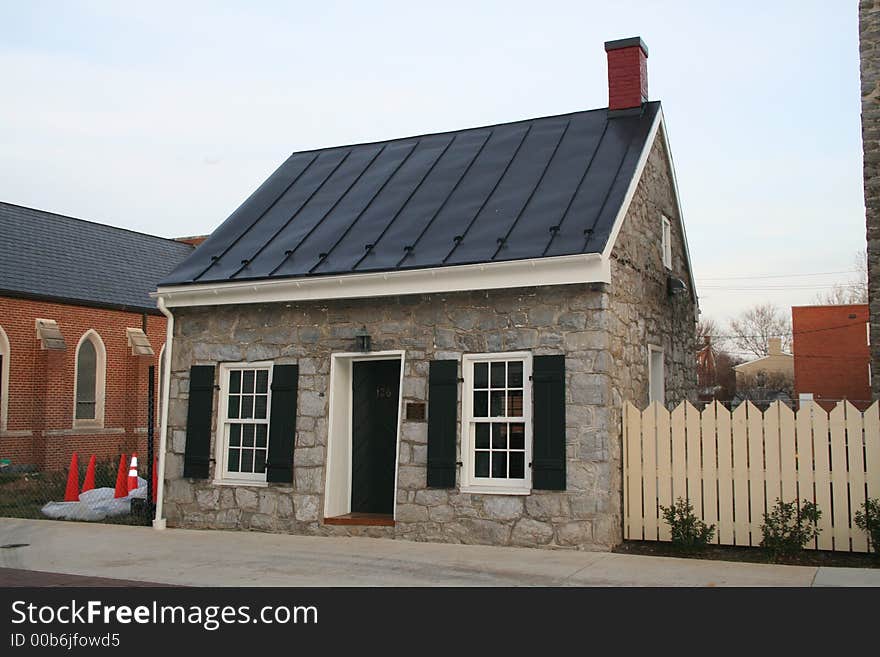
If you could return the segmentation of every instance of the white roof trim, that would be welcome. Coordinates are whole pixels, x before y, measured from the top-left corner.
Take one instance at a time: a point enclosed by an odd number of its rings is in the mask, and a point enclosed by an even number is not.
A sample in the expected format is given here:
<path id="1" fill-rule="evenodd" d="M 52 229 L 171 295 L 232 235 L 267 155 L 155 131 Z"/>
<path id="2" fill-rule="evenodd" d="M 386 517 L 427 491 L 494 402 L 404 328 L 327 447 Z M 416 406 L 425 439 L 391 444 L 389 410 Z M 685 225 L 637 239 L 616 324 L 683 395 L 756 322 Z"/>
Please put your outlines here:
<path id="1" fill-rule="evenodd" d="M 610 266 L 608 258 L 595 253 L 409 270 L 313 277 L 229 282 L 159 287 L 151 296 L 160 297 L 168 308 L 178 307 L 334 299 L 450 292 L 598 282 L 610 283 Z"/>
<path id="2" fill-rule="evenodd" d="M 697 302 L 697 296 L 686 234 L 677 181 L 662 108 L 661 106 L 656 116 L 647 138 L 623 202 L 615 219 L 612 230 L 602 255 L 606 258 L 610 258 L 620 230 L 640 181 L 649 156 L 654 144 L 658 131 L 662 130 L 665 143 L 665 149 L 673 186 L 675 206 L 681 228 L 687 266 L 690 291 L 693 299 Z"/>

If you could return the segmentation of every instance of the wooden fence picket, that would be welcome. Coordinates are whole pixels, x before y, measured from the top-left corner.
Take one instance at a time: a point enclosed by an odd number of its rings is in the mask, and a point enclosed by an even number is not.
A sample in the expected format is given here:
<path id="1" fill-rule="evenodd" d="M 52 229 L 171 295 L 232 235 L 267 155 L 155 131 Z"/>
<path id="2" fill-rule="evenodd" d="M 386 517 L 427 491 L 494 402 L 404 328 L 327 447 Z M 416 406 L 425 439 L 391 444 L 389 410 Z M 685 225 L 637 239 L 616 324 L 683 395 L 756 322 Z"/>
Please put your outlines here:
<path id="1" fill-rule="evenodd" d="M 703 518 L 706 524 L 716 526 L 715 541 L 717 543 L 718 525 L 717 476 L 717 402 L 706 406 L 701 415 L 702 477 L 703 507 Z"/>
<path id="2" fill-rule="evenodd" d="M 853 520 L 854 513 L 861 508 L 865 500 L 865 469 L 863 427 L 863 420 L 861 412 L 852 404 L 848 400 L 845 404 L 847 437 L 848 488 L 849 511 L 846 518 L 847 526 L 853 551 L 867 552 L 867 535 L 863 532 L 859 531 Z"/>
<path id="3" fill-rule="evenodd" d="M 657 496 L 658 506 L 670 507 L 674 502 L 672 494 L 672 466 L 671 443 L 671 419 L 670 414 L 664 407 L 659 407 L 656 421 L 657 443 Z M 669 526 L 662 518 L 661 512 L 658 531 L 660 541 L 667 541 L 671 539 L 671 532 Z"/>
<path id="4" fill-rule="evenodd" d="M 747 422 L 747 404 L 741 404 L 733 411 L 732 430 L 733 441 L 734 505 L 734 511 L 735 545 L 746 546 L 751 545 L 749 519 L 750 512 Z"/>
<path id="5" fill-rule="evenodd" d="M 831 438 L 829 416 L 827 412 L 815 402 L 808 402 L 812 412 L 814 456 L 815 460 L 814 470 L 815 484 L 815 502 L 822 513 L 817 527 L 821 530 L 818 537 L 818 549 L 830 550 L 834 549 L 832 516 L 831 477 Z"/>
<path id="6" fill-rule="evenodd" d="M 849 551 L 849 532 L 848 519 L 849 515 L 847 498 L 848 488 L 846 458 L 846 428 L 845 407 L 843 403 L 839 402 L 829 415 L 829 422 L 831 437 L 831 472 L 832 494 L 832 521 L 834 544 L 834 550 L 841 551 Z"/>
<path id="7" fill-rule="evenodd" d="M 657 436 L 656 425 L 657 414 L 666 410 L 657 402 L 653 402 L 642 416 L 642 473 L 644 524 L 644 540 L 658 540 L 656 449 Z"/>
<path id="8" fill-rule="evenodd" d="M 719 544 L 734 545 L 734 491 L 733 444 L 731 434 L 731 413 L 722 405 L 717 400 L 714 404 L 716 416 L 718 467 L 716 475 L 717 481 L 719 515 L 716 539 Z"/>

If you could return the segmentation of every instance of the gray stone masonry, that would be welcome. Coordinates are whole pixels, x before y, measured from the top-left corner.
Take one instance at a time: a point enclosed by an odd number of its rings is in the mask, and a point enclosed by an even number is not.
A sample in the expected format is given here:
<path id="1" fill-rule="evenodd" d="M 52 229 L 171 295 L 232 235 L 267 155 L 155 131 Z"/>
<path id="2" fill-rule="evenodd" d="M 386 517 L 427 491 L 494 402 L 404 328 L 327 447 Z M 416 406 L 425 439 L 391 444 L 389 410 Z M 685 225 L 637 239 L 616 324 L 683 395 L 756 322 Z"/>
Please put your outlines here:
<path id="1" fill-rule="evenodd" d="M 171 526 L 233 528 L 321 535 L 362 535 L 428 541 L 607 550 L 622 540 L 620 409 L 625 398 L 643 405 L 647 397 L 647 343 L 665 348 L 669 402 L 691 395 L 695 385 L 693 342 L 694 306 L 688 295 L 667 298 L 660 249 L 661 211 L 674 221 L 674 273 L 687 280 L 683 246 L 662 139 L 658 138 L 615 247 L 612 285 L 575 285 L 332 301 L 176 309 L 170 392 L 165 514 Z M 534 492 L 527 496 L 469 494 L 453 490 L 426 489 L 427 423 L 402 421 L 395 527 L 356 527 L 323 525 L 330 353 L 354 351 L 354 333 L 363 324 L 372 336 L 374 350 L 405 350 L 403 400 L 427 402 L 428 363 L 434 359 L 458 359 L 465 353 L 530 350 L 535 354 L 564 354 L 566 358 L 566 408 L 567 490 Z M 262 487 L 216 486 L 211 481 L 182 479 L 190 365 L 258 360 L 300 364 L 298 411 L 293 484 Z"/>
<path id="2" fill-rule="evenodd" d="M 861 85 L 864 197 L 865 195 L 869 306 L 871 339 L 872 389 L 874 398 L 880 397 L 880 176 L 877 171 L 880 166 L 880 0 L 861 0 L 859 6 L 860 55 L 861 63 Z"/>

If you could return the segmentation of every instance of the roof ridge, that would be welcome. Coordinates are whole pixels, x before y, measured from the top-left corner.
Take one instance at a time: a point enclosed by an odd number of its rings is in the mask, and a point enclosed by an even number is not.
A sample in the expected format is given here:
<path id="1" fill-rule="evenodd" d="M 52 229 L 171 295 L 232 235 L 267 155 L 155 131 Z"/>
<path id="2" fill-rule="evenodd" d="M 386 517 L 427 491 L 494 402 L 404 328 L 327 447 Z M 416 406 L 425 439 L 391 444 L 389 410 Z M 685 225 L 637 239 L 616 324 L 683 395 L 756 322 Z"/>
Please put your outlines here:
<path id="1" fill-rule="evenodd" d="M 0 201 L 0 206 L 7 206 L 44 214 L 98 226 L 126 232 L 168 242 L 182 245 L 194 250 L 193 246 L 174 238 L 165 237 L 114 225 L 67 215 L 56 212 L 9 202 L 7 201 Z"/>
<path id="2" fill-rule="evenodd" d="M 494 128 L 542 120 L 569 117 L 596 112 L 607 111 L 607 107 L 584 110 L 579 110 L 557 114 L 527 118 L 510 121 L 505 121 L 484 125 L 411 135 L 399 137 L 321 147 L 292 151 L 287 158 L 297 155 L 341 149 L 381 144 L 453 134 L 459 134 L 467 132 Z M 660 105 L 659 100 L 645 102 L 645 106 Z"/>

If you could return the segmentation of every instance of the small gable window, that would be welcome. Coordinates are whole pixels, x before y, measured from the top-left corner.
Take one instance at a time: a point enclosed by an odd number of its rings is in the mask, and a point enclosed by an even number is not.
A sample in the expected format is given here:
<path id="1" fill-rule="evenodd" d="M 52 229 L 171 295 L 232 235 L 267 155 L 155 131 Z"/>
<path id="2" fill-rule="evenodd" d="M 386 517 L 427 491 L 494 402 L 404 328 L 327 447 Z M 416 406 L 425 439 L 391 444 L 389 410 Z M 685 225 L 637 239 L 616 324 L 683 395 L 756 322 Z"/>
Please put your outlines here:
<path id="1" fill-rule="evenodd" d="M 104 387 L 106 354 L 102 340 L 95 331 L 90 330 L 81 339 L 76 352 L 76 358 L 74 426 L 103 426 L 104 414 Z"/>
<path id="2" fill-rule="evenodd" d="M 668 269 L 672 269 L 671 222 L 667 217 L 661 215 L 662 223 L 662 239 L 661 241 L 663 265 Z"/>

